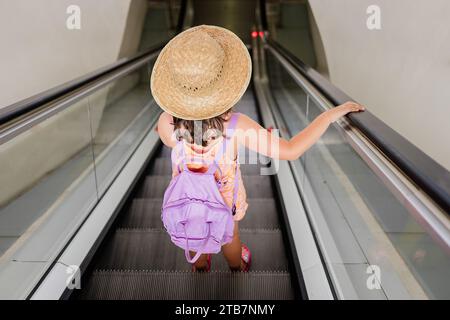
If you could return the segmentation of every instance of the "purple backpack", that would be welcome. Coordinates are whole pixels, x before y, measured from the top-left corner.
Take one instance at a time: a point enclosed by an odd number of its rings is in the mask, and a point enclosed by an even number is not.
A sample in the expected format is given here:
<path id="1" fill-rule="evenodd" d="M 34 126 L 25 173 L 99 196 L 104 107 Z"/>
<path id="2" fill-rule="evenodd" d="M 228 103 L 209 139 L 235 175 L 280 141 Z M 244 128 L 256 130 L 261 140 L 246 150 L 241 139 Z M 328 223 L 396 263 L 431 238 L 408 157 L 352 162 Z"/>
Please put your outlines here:
<path id="1" fill-rule="evenodd" d="M 182 170 L 178 169 L 180 173 L 172 179 L 164 194 L 161 217 L 164 227 L 169 234 L 173 243 L 184 250 L 187 261 L 193 263 L 204 253 L 217 253 L 221 251 L 221 246 L 232 241 L 234 225 L 235 204 L 238 186 L 238 166 L 236 162 L 236 172 L 234 182 L 233 200 L 231 210 L 225 202 L 220 192 L 220 181 L 216 181 L 214 174 L 218 169 L 221 174 L 218 162 L 226 150 L 227 141 L 232 138 L 238 114 L 233 113 L 227 131 L 227 135 L 223 140 L 213 161 L 209 165 L 208 170 L 204 173 L 190 171 L 187 167 L 183 140 L 179 141 L 172 151 L 172 162 L 174 166 L 174 156 L 175 148 L 181 148 Z M 196 251 L 195 255 L 191 259 L 189 251 Z"/>

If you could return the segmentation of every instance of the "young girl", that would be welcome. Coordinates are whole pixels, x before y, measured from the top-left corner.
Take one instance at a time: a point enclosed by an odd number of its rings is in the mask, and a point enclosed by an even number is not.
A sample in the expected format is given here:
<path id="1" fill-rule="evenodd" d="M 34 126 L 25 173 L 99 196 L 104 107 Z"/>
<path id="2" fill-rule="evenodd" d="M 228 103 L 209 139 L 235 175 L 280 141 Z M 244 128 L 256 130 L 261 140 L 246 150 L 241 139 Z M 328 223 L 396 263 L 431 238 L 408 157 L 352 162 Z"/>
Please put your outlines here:
<path id="1" fill-rule="evenodd" d="M 249 271 L 252 256 L 249 248 L 239 240 L 238 222 L 244 217 L 247 207 L 245 188 L 237 162 L 238 150 L 240 145 L 274 159 L 289 160 L 296 160 L 321 137 L 331 123 L 350 112 L 363 111 L 364 107 L 355 103 L 349 102 L 322 113 L 307 127 L 289 140 L 277 137 L 246 115 L 233 112 L 232 108 L 242 96 L 248 86 L 251 75 L 251 61 L 247 48 L 236 35 L 226 29 L 214 26 L 201 25 L 187 30 L 179 34 L 164 47 L 154 66 L 151 78 L 151 88 L 154 99 L 163 110 L 158 122 L 158 133 L 163 143 L 172 149 L 173 176 L 177 176 L 181 151 L 187 159 L 192 159 L 187 163 L 188 170 L 204 172 L 208 169 L 199 159 L 207 161 L 215 158 L 225 140 L 226 148 L 218 161 L 220 171 L 215 174 L 217 180 L 221 180 L 222 187 L 220 191 L 227 205 L 231 207 L 235 196 L 234 234 L 231 242 L 222 246 L 222 250 L 231 270 Z M 203 254 L 194 264 L 193 270 L 209 270 L 211 263 L 211 255 Z"/>

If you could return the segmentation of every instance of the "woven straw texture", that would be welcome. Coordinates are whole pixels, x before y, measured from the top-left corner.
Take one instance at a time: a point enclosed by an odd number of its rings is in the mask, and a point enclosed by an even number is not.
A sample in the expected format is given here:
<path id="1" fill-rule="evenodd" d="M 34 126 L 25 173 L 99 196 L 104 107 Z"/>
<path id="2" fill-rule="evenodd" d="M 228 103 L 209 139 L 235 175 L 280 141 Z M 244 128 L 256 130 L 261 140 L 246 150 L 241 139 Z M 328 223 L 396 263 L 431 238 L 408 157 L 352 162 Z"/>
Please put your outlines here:
<path id="1" fill-rule="evenodd" d="M 244 43 L 233 32 L 221 27 L 205 25 L 201 25 L 189 29 L 176 36 L 163 48 L 154 65 L 151 77 L 151 90 L 156 103 L 164 110 L 173 116 L 187 120 L 199 120 L 211 118 L 219 115 L 231 108 L 237 103 L 247 89 L 250 80 L 252 67 L 249 53 Z"/>

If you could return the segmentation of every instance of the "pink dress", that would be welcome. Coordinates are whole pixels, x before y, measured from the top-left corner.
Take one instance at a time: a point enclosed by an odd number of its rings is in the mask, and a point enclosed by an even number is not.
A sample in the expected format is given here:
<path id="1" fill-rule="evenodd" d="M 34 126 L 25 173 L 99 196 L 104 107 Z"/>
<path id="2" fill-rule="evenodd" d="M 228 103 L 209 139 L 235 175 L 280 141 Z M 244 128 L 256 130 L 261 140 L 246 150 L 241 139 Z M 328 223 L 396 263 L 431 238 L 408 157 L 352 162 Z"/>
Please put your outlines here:
<path id="1" fill-rule="evenodd" d="M 221 173 L 218 169 L 215 173 L 216 181 L 221 181 L 221 187 L 219 191 L 222 195 L 226 204 L 231 208 L 233 199 L 234 189 L 235 170 L 238 170 L 237 174 L 238 184 L 238 190 L 236 198 L 236 212 L 233 220 L 238 221 L 242 220 L 248 207 L 248 204 L 246 200 L 246 191 L 243 182 L 241 172 L 239 166 L 233 157 L 233 153 L 230 145 L 227 149 L 218 161 L 218 163 Z M 189 170 L 197 172 L 205 172 L 208 167 L 200 160 L 211 162 L 215 157 L 222 143 L 223 137 L 215 140 L 213 144 L 207 147 L 203 147 L 188 143 L 183 140 L 179 145 L 184 148 L 186 159 L 192 159 L 192 162 L 187 160 L 187 166 Z M 180 156 L 181 151 L 176 148 L 173 151 L 175 152 L 174 163 L 172 170 L 172 178 L 179 174 L 179 169 L 181 165 L 182 158 Z"/>

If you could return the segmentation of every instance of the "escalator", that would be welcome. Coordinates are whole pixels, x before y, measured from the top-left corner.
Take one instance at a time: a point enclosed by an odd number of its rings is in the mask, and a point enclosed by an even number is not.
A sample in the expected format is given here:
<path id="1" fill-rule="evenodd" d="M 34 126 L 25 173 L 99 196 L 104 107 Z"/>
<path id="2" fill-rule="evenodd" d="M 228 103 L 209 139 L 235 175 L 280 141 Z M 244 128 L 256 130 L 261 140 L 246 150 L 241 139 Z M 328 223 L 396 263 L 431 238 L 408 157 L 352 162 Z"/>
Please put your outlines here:
<path id="1" fill-rule="evenodd" d="M 128 205 L 124 207 L 109 235 L 93 259 L 90 274 L 84 274 L 81 292 L 76 297 L 80 299 L 213 299 L 292 299 L 301 297 L 300 291 L 293 281 L 293 265 L 289 258 L 290 244 L 283 228 L 281 208 L 272 176 L 260 175 L 260 166 L 256 164 L 240 164 L 248 198 L 249 208 L 244 218 L 239 224 L 241 242 L 247 244 L 252 252 L 252 265 L 249 273 L 230 271 L 222 254 L 213 255 L 211 273 L 191 272 L 191 265 L 186 262 L 183 250 L 173 245 L 167 233 L 163 228 L 161 217 L 162 196 L 171 178 L 170 148 L 162 146 L 151 162 L 144 175 L 134 191 Z M 258 114 L 252 92 L 249 88 L 236 107 L 236 111 L 244 113 L 258 121 Z"/>
<path id="2" fill-rule="evenodd" d="M 325 299 L 430 299 L 450 297 L 450 173 L 369 112 L 346 116 L 332 125 L 317 143 L 296 160 L 276 163 L 276 174 L 263 175 L 263 168 L 277 162 L 258 161 L 255 165 L 249 160 L 255 155 L 240 149 L 240 160 L 249 206 L 246 216 L 239 224 L 241 241 L 248 245 L 253 254 L 252 269 L 247 273 L 230 271 L 221 253 L 213 256 L 211 273 L 192 273 L 181 249 L 172 244 L 162 225 L 160 214 L 163 193 L 170 180 L 170 150 L 162 145 L 154 129 L 160 110 L 149 93 L 149 75 L 162 44 L 86 76 L 11 106 L 0 113 L 0 163 L 9 170 L 2 170 L 0 196 L 0 298 L 15 299 Z M 281 136 L 288 139 L 307 126 L 322 112 L 351 99 L 327 80 L 272 38 L 265 39 L 267 27 L 259 27 L 258 32 L 248 32 L 253 62 L 253 77 L 251 85 L 235 109 L 246 114 L 266 127 L 278 128 Z M 198 7 L 210 2 L 195 1 L 195 23 L 208 22 L 210 17 Z M 265 6 L 256 7 L 256 19 L 264 20 Z M 245 32 L 249 27 L 238 23 L 229 26 Z M 257 4 L 249 1 L 245 8 L 247 16 Z M 236 7 L 229 6 L 226 17 L 236 15 Z"/>

